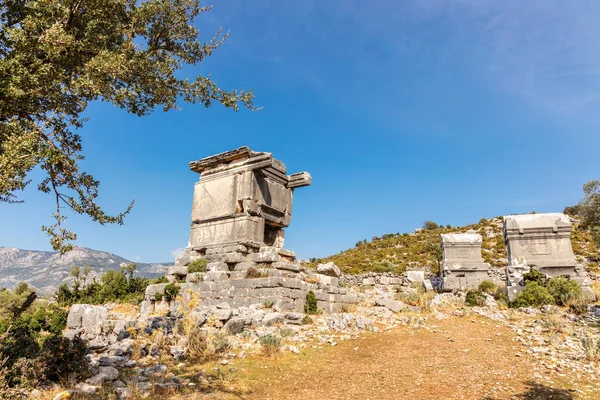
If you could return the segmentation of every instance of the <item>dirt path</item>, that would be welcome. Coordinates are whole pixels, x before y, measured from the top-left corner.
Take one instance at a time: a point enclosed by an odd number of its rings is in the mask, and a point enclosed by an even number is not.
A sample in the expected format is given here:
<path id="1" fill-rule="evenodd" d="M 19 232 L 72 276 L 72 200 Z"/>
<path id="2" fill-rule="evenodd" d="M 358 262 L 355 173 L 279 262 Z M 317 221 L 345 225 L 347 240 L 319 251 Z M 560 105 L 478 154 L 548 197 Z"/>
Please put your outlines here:
<path id="1" fill-rule="evenodd" d="M 421 329 L 416 331 L 408 327 L 402 327 L 386 333 L 369 334 L 362 340 L 342 341 L 337 346 L 314 350 L 309 350 L 306 354 L 281 356 L 267 360 L 249 360 L 239 361 L 240 380 L 234 386 L 242 388 L 242 392 L 227 398 L 258 399 L 480 399 L 547 399 L 564 400 L 589 397 L 575 397 L 572 388 L 561 388 L 557 380 L 543 386 L 535 377 L 531 360 L 526 356 L 516 356 L 523 350 L 521 345 L 512 340 L 512 331 L 487 320 L 452 317 L 435 323 L 430 330 Z"/>

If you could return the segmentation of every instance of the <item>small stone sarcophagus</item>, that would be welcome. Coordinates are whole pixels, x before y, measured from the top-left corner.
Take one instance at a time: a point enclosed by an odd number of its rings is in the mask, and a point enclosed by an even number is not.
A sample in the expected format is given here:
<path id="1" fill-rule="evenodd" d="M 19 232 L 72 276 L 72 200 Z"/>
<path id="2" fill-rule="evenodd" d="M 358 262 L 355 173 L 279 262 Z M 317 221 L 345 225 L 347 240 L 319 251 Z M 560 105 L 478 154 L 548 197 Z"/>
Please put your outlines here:
<path id="1" fill-rule="evenodd" d="M 305 172 L 288 175 L 284 164 L 273 157 L 271 153 L 251 151 L 247 146 L 235 150 L 226 152 L 196 161 L 190 162 L 190 169 L 200 174 L 200 180 L 195 185 L 193 201 L 190 246 L 194 252 L 209 259 L 219 258 L 220 254 L 237 254 L 243 256 L 258 252 L 260 248 L 267 246 L 275 249 L 285 257 L 294 257 L 293 253 L 283 249 L 284 241 L 284 228 L 290 225 L 292 210 L 293 189 L 311 184 L 311 176 Z"/>
<path id="2" fill-rule="evenodd" d="M 524 285 L 522 275 L 529 271 L 532 267 L 550 277 L 563 276 L 568 276 L 576 280 L 582 285 L 586 285 L 583 268 L 578 265 L 572 249 L 570 238 L 572 227 L 568 216 L 561 213 L 549 213 L 545 214 L 536 214 L 514 215 L 504 217 L 503 232 L 505 242 L 507 246 L 509 264 L 506 271 L 506 279 L 507 291 L 510 301 L 514 299 Z"/>
<path id="3" fill-rule="evenodd" d="M 490 268 L 490 263 L 485 263 L 481 255 L 482 238 L 480 234 L 459 233 L 455 234 L 442 234 L 441 239 L 442 257 L 443 255 L 442 268 L 443 278 L 442 289 L 446 291 L 469 288 L 476 288 L 483 280 L 490 279 L 488 272 Z"/>

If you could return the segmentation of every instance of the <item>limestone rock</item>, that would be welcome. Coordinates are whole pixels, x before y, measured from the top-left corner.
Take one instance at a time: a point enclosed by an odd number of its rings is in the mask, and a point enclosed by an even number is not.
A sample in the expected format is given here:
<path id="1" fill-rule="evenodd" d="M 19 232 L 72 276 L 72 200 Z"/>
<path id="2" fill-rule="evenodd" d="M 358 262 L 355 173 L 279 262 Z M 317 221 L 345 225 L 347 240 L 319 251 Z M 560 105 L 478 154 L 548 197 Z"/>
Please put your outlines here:
<path id="1" fill-rule="evenodd" d="M 75 392 L 81 394 L 87 395 L 91 395 L 95 394 L 98 389 L 98 387 L 96 386 L 81 382 L 82 383 L 78 383 L 75 387 Z"/>
<path id="2" fill-rule="evenodd" d="M 53 400 L 70 400 L 73 398 L 73 394 L 76 393 L 72 390 L 68 390 L 57 393 L 52 399 Z"/>
<path id="3" fill-rule="evenodd" d="M 261 263 L 268 262 L 270 263 L 279 261 L 279 256 L 278 249 L 274 247 L 270 246 L 263 246 L 259 248 L 259 252 L 253 255 L 253 261 L 257 263 Z"/>
<path id="4" fill-rule="evenodd" d="M 284 320 L 284 315 L 278 312 L 273 312 L 265 315 L 261 322 L 262 324 L 266 326 L 270 326 L 275 324 L 282 323 Z"/>
<path id="5" fill-rule="evenodd" d="M 252 320 L 251 318 L 235 317 L 229 319 L 225 324 L 223 328 L 225 330 L 231 334 L 237 334 L 243 331 L 244 327 L 250 324 Z"/>
<path id="6" fill-rule="evenodd" d="M 228 266 L 225 262 L 219 261 L 217 262 L 211 262 L 207 264 L 206 269 L 207 272 L 214 272 L 221 271 L 226 272 L 230 271 Z"/>
<path id="7" fill-rule="evenodd" d="M 185 352 L 182 346 L 170 346 L 169 351 L 172 356 L 177 360 L 182 360 L 185 356 Z"/>
<path id="8" fill-rule="evenodd" d="M 299 272 L 302 270 L 300 266 L 289 262 L 275 262 L 271 265 L 276 269 L 290 271 L 295 272 Z"/>
<path id="9" fill-rule="evenodd" d="M 90 335 L 98 335 L 102 333 L 102 326 L 107 317 L 108 311 L 107 307 L 82 304 L 76 304 L 72 306 L 67 319 L 67 329 L 72 330 L 81 330 Z"/>
<path id="10" fill-rule="evenodd" d="M 425 271 L 414 270 L 412 271 L 407 271 L 406 273 L 407 275 L 407 279 L 411 282 L 421 282 L 425 279 L 424 272 Z"/>
<path id="11" fill-rule="evenodd" d="M 404 303 L 403 302 L 390 299 L 386 298 L 381 298 L 376 300 L 376 305 L 378 305 L 386 308 L 394 312 L 399 312 L 408 308 L 408 306 Z"/>
<path id="12" fill-rule="evenodd" d="M 115 392 L 117 400 L 128 400 L 133 398 L 132 394 L 130 389 L 125 387 L 115 388 Z"/>
<path id="13" fill-rule="evenodd" d="M 317 267 L 317 272 L 321 274 L 338 278 L 341 276 L 341 271 L 338 266 L 334 263 L 333 262 L 329 262 L 325 264 L 319 264 Z"/>

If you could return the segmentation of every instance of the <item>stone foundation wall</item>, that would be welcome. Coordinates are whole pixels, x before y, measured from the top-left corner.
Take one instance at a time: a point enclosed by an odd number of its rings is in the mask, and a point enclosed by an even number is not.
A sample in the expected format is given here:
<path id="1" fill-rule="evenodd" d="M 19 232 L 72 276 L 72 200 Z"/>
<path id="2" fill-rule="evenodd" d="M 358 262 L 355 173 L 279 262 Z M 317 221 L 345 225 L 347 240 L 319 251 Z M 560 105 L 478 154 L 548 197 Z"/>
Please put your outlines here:
<path id="1" fill-rule="evenodd" d="M 355 304 L 358 300 L 355 296 L 349 295 L 346 289 L 337 287 L 337 278 L 323 276 L 323 281 L 334 280 L 333 284 L 315 283 L 309 283 L 297 278 L 281 277 L 250 278 L 244 279 L 229 279 L 211 282 L 185 283 L 180 284 L 180 293 L 181 303 L 176 302 L 156 301 L 156 294 L 163 295 L 166 284 L 151 285 L 147 287 L 145 300 L 142 304 L 142 313 L 146 314 L 167 312 L 168 311 L 175 312 L 178 306 L 187 309 L 197 306 L 211 306 L 226 303 L 233 308 L 243 307 L 270 302 L 277 305 L 280 310 L 289 311 L 303 312 L 307 293 L 312 289 L 318 299 L 318 308 L 328 313 L 341 312 L 344 304 Z"/>

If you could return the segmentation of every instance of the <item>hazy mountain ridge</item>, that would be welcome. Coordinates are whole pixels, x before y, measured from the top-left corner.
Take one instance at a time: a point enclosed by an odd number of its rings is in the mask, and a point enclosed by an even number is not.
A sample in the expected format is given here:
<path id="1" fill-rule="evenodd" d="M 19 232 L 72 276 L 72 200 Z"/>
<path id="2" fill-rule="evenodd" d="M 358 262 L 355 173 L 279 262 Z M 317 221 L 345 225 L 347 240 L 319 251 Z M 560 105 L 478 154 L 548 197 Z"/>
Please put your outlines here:
<path id="1" fill-rule="evenodd" d="M 56 252 L 17 249 L 13 247 L 0 247 L 0 287 L 12 288 L 20 282 L 24 281 L 36 287 L 43 293 L 49 293 L 53 291 L 62 283 L 67 282 L 71 279 L 70 274 L 71 269 L 75 266 L 83 267 L 88 266 L 93 268 L 92 276 L 98 277 L 109 270 L 118 270 L 122 264 L 128 264 L 133 263 L 137 264 L 137 270 L 140 276 L 153 277 L 162 276 L 167 266 L 173 263 L 137 263 L 114 254 L 82 247 L 78 247 L 62 256 Z"/>

